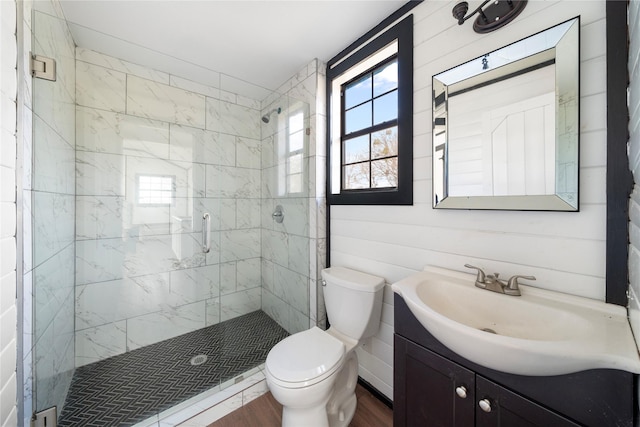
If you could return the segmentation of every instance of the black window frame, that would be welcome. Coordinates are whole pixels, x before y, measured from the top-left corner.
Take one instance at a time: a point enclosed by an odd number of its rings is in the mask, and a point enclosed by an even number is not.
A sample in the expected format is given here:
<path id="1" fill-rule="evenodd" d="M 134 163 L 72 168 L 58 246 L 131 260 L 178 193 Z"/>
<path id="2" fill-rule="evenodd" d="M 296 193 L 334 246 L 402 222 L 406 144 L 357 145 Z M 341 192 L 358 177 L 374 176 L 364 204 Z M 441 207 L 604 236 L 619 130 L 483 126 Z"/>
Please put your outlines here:
<path id="1" fill-rule="evenodd" d="M 409 15 L 372 40 L 353 48 L 354 53 L 332 66 L 333 60 L 328 63 L 327 72 L 327 151 L 327 200 L 329 205 L 413 205 L 413 15 Z M 351 69 L 397 40 L 397 53 L 386 57 L 369 69 L 369 71 L 378 67 L 395 57 L 398 62 L 398 115 L 397 119 L 398 135 L 398 187 L 358 189 L 342 190 L 342 163 L 343 149 L 341 141 L 337 141 L 340 145 L 340 159 L 334 159 L 331 151 L 332 126 L 336 125 L 331 112 L 331 96 L 341 96 L 341 93 L 332 93 L 333 82 Z M 340 169 L 340 193 L 332 193 L 332 172 L 337 165 Z M 344 126 L 344 100 L 340 100 L 340 126 Z M 357 76 L 361 76 L 368 71 L 364 71 Z"/>

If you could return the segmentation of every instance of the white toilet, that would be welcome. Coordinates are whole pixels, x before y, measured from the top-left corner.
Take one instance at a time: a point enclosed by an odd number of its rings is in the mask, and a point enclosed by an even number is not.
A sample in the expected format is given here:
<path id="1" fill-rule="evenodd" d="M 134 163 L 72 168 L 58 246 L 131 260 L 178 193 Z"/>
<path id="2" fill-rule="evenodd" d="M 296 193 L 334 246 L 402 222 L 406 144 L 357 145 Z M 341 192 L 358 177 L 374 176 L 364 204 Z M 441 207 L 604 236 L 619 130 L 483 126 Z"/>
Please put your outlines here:
<path id="1" fill-rule="evenodd" d="M 323 289 L 327 312 L 331 326 L 326 332 L 316 327 L 291 335 L 274 346 L 267 356 L 265 367 L 267 384 L 275 399 L 283 405 L 282 423 L 283 427 L 337 427 L 347 426 L 353 417 L 356 406 L 355 390 L 358 374 L 358 362 L 355 348 L 361 340 L 375 334 L 379 328 L 385 279 L 342 267 L 332 267 L 322 271 Z"/>

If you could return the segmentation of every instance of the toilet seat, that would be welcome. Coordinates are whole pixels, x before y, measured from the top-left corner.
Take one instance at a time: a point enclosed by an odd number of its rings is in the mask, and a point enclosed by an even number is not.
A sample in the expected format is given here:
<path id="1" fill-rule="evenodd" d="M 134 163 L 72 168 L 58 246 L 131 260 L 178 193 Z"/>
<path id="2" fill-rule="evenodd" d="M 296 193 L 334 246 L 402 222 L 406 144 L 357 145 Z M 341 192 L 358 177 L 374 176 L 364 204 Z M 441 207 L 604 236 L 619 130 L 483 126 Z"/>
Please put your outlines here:
<path id="1" fill-rule="evenodd" d="M 343 342 L 317 327 L 313 327 L 309 330 L 297 333 L 286 338 L 275 345 L 269 353 L 265 365 L 266 369 L 270 375 L 272 381 L 282 387 L 289 388 L 300 388 L 309 386 L 322 381 L 333 374 L 340 367 L 345 354 L 345 346 Z"/>

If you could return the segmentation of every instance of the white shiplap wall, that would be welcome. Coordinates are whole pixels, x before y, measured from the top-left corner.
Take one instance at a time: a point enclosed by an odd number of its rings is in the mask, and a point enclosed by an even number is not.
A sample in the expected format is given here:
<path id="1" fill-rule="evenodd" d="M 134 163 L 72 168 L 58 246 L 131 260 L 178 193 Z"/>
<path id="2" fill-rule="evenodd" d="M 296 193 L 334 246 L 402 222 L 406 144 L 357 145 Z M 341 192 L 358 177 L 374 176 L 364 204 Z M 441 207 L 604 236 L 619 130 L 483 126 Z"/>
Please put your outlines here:
<path id="1" fill-rule="evenodd" d="M 16 1 L 0 1 L 0 38 L 1 42 L 0 53 L 0 426 L 17 426 L 17 411 L 16 402 L 17 398 L 16 355 L 17 343 L 16 268 L 16 115 L 17 80 L 16 68 L 17 56 L 16 27 Z"/>
<path id="2" fill-rule="evenodd" d="M 430 265 L 465 271 L 464 264 L 470 263 L 507 277 L 514 274 L 535 275 L 538 280 L 532 285 L 604 301 L 605 295 L 606 178 L 606 110 L 605 1 L 531 1 L 517 19 L 500 30 L 484 35 L 473 33 L 471 21 L 459 27 L 450 12 L 457 1 L 426 1 L 413 9 L 414 19 L 414 206 L 333 206 L 331 210 L 331 264 L 347 266 L 384 277 L 390 284 Z M 581 127 L 580 212 L 460 211 L 431 209 L 431 76 L 440 72 L 569 19 L 581 15 Z M 383 322 L 379 333 L 358 350 L 360 361 L 360 375 L 388 397 L 393 398 L 393 319 L 393 293 L 386 289 Z"/>
<path id="3" fill-rule="evenodd" d="M 629 47 L 628 70 L 630 81 L 628 102 L 630 119 L 629 124 L 629 132 L 630 136 L 629 145 L 630 168 L 633 172 L 635 185 L 630 201 L 630 226 L 629 231 L 630 237 L 629 260 L 630 296 L 629 310 L 631 325 L 636 337 L 640 337 L 640 288 L 640 188 L 637 183 L 640 182 L 640 1 L 632 0 L 629 4 L 629 35 L 630 43 Z"/>

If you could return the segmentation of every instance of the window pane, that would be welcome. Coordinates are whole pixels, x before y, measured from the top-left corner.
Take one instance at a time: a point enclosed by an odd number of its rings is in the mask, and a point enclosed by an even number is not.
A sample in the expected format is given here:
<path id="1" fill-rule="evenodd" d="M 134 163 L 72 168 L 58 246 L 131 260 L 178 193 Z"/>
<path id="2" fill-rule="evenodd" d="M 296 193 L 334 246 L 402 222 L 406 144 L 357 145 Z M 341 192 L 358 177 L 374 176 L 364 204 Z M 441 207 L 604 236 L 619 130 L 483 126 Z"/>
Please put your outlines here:
<path id="1" fill-rule="evenodd" d="M 372 98 L 371 85 L 371 74 L 368 74 L 344 87 L 345 96 L 345 109 L 348 109 Z"/>
<path id="2" fill-rule="evenodd" d="M 372 188 L 376 188 L 397 187 L 398 177 L 397 158 L 392 158 L 388 159 L 371 161 L 372 179 Z"/>
<path id="3" fill-rule="evenodd" d="M 397 90 L 374 100 L 374 124 L 379 124 L 390 120 L 397 119 L 398 113 Z"/>
<path id="4" fill-rule="evenodd" d="M 371 158 L 373 159 L 382 157 L 397 156 L 398 154 L 398 149 L 397 126 L 393 127 L 376 132 L 371 135 L 372 144 L 371 149 Z"/>
<path id="5" fill-rule="evenodd" d="M 301 173 L 302 171 L 302 154 L 298 154 L 289 157 L 289 174 Z"/>
<path id="6" fill-rule="evenodd" d="M 369 166 L 369 162 L 361 163 L 353 165 L 343 166 L 343 189 L 357 189 L 370 188 L 369 175 L 370 175 Z"/>
<path id="7" fill-rule="evenodd" d="M 398 88 L 398 83 L 397 60 L 394 60 L 383 67 L 374 71 L 374 84 L 373 93 L 375 97 L 394 89 Z"/>
<path id="8" fill-rule="evenodd" d="M 360 106 L 352 109 L 346 112 L 345 116 L 345 135 L 361 129 L 372 126 L 371 107 L 371 102 L 368 102 Z"/>
<path id="9" fill-rule="evenodd" d="M 298 151 L 303 149 L 303 132 L 301 129 L 300 131 L 293 133 L 290 134 L 289 139 L 289 152 L 293 152 Z"/>
<path id="10" fill-rule="evenodd" d="M 302 112 L 291 115 L 289 118 L 289 132 L 292 133 L 302 130 L 304 125 L 303 114 L 301 113 Z"/>
<path id="11" fill-rule="evenodd" d="M 289 183 L 288 193 L 301 193 L 302 191 L 303 174 L 294 174 L 294 175 L 290 175 L 288 178 L 288 185 Z"/>
<path id="12" fill-rule="evenodd" d="M 369 134 L 355 138 L 349 139 L 344 141 L 344 163 L 352 163 L 361 161 L 365 160 L 369 160 Z"/>

